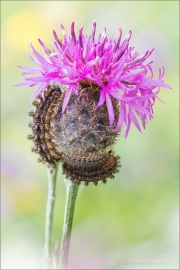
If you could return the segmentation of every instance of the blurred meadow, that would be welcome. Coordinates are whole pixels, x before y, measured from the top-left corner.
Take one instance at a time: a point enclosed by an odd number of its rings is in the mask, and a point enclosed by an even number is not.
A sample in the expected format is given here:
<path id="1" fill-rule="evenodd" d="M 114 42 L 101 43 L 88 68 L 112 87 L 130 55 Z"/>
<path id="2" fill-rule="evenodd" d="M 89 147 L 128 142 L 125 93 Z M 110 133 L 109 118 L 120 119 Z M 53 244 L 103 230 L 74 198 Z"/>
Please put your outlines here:
<path id="1" fill-rule="evenodd" d="M 77 29 L 84 25 L 84 33 L 90 35 L 93 21 L 97 21 L 97 36 L 106 26 L 108 36 L 118 36 L 118 27 L 123 28 L 123 38 L 130 28 L 133 33 L 130 42 L 130 46 L 134 46 L 142 54 L 149 49 L 155 48 L 153 55 L 155 60 L 154 69 L 156 78 L 159 67 L 164 66 L 166 70 L 165 82 L 169 84 L 173 89 L 162 89 L 159 96 L 166 104 L 157 101 L 154 107 L 156 118 L 148 123 L 147 130 L 143 130 L 142 135 L 132 126 L 128 138 L 120 137 L 114 148 L 115 152 L 120 155 L 122 168 L 113 181 L 109 179 L 106 185 L 101 183 L 96 187 L 92 184 L 84 189 L 76 204 L 70 250 L 69 269 L 179 269 L 178 260 L 178 201 L 179 127 L 179 1 L 1 1 L 1 141 L 1 213 L 2 269 L 42 269 L 41 260 L 44 241 L 44 228 L 47 188 L 46 167 L 37 162 L 37 156 L 31 152 L 32 142 L 27 140 L 27 135 L 31 133 L 27 125 L 30 121 L 28 103 L 34 89 L 25 86 L 21 87 L 15 87 L 11 85 L 23 81 L 18 65 L 34 65 L 28 57 L 27 49 L 31 41 L 40 52 L 39 37 L 48 46 L 49 40 L 53 41 L 53 29 L 57 31 L 58 35 L 62 38 L 60 27 L 61 22 L 68 30 L 73 20 Z M 56 240 L 61 240 L 65 200 L 65 188 L 62 174 L 59 168 L 53 228 L 53 246 Z"/>

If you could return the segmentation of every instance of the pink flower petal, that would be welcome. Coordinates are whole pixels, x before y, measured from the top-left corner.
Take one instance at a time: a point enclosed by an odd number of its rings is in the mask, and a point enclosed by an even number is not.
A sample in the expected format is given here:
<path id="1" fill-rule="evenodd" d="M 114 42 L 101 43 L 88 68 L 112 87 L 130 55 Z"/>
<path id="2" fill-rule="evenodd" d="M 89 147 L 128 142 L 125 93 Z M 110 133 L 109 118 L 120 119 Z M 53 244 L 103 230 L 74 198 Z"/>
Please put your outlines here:
<path id="1" fill-rule="evenodd" d="M 100 94 L 100 98 L 98 104 L 97 105 L 98 107 L 103 105 L 104 103 L 106 98 L 105 91 L 101 90 Z"/>
<path id="2" fill-rule="evenodd" d="M 130 113 L 130 117 L 132 120 L 134 124 L 139 131 L 140 133 L 141 131 L 141 129 L 139 124 L 133 112 L 133 110 L 131 110 Z"/>
<path id="3" fill-rule="evenodd" d="M 29 107 L 32 103 L 32 102 L 34 99 L 35 98 L 43 91 L 44 91 L 47 86 L 47 83 L 42 83 L 37 89 L 32 96 L 29 102 Z"/>
<path id="4" fill-rule="evenodd" d="M 115 129 L 112 131 L 119 131 L 117 130 L 121 129 L 122 126 L 125 121 L 126 111 L 126 107 L 124 102 L 122 100 L 120 107 L 120 115 L 118 120 L 117 125 Z"/>
<path id="5" fill-rule="evenodd" d="M 62 112 L 63 114 L 65 110 L 68 103 L 73 90 L 74 89 L 70 86 L 65 95 L 62 107 Z"/>
<path id="6" fill-rule="evenodd" d="M 110 126 L 112 126 L 114 122 L 115 118 L 114 113 L 114 111 L 111 99 L 109 95 L 110 94 L 106 94 L 106 103 L 108 111 L 109 118 L 109 122 Z"/>

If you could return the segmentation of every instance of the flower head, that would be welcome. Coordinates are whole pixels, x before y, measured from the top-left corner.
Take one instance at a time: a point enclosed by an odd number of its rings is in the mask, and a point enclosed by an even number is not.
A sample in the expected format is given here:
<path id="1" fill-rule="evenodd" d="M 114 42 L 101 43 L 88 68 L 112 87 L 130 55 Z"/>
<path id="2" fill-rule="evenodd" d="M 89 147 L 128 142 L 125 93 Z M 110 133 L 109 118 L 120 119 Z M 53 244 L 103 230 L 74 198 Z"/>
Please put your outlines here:
<path id="1" fill-rule="evenodd" d="M 132 122 L 141 133 L 141 127 L 137 118 L 138 116 L 145 130 L 148 117 L 151 121 L 153 117 L 153 106 L 161 87 L 170 88 L 163 80 L 165 72 L 164 66 L 159 71 L 159 75 L 157 79 L 153 79 L 153 72 L 152 67 L 153 61 L 146 61 L 150 56 L 154 49 L 146 51 L 144 55 L 140 56 L 133 48 L 128 45 L 133 31 L 129 31 L 123 42 L 121 40 L 123 31 L 119 28 L 119 38 L 107 37 L 106 28 L 97 38 L 95 38 L 96 26 L 96 22 L 93 22 L 93 29 L 91 35 L 88 36 L 83 34 L 83 27 L 80 28 L 79 33 L 76 33 L 74 27 L 74 21 L 71 25 L 71 33 L 67 34 L 62 24 L 61 29 L 64 37 L 63 41 L 59 39 L 55 31 L 53 33 L 55 40 L 53 44 L 56 49 L 49 50 L 39 38 L 39 42 L 43 49 L 44 56 L 41 56 L 35 49 L 32 44 L 29 47 L 29 55 L 31 59 L 38 67 L 34 67 L 18 66 L 26 71 L 21 74 L 26 77 L 24 82 L 16 85 L 26 85 L 33 86 L 37 85 L 38 87 L 30 99 L 30 104 L 41 92 L 44 99 L 44 90 L 51 84 L 58 84 L 68 86 L 63 102 L 62 109 L 63 114 L 73 92 L 78 95 L 79 86 L 81 82 L 94 83 L 100 87 L 100 94 L 97 106 L 101 106 L 106 102 L 109 118 L 109 125 L 112 126 L 115 122 L 115 114 L 112 102 L 112 98 L 118 99 L 120 110 L 119 118 L 113 131 L 119 131 L 125 124 L 125 130 L 124 135 L 127 137 Z M 32 74 L 37 74 L 37 76 L 32 76 Z"/>

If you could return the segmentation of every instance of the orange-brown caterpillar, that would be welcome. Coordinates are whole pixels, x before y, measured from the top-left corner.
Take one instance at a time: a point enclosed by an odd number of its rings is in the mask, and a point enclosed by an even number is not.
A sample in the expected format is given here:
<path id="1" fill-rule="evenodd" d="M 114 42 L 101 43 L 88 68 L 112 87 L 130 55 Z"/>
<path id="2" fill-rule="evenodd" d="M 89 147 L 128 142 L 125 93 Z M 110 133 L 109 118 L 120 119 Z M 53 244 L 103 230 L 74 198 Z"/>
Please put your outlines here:
<path id="1" fill-rule="evenodd" d="M 45 95 L 46 99 L 44 102 L 42 99 L 42 95 L 39 95 L 38 97 L 40 101 L 34 101 L 33 104 L 36 108 L 35 112 L 30 112 L 29 115 L 33 117 L 33 122 L 28 125 L 32 128 L 32 135 L 29 135 L 28 138 L 34 141 L 34 146 L 32 149 L 33 152 L 38 153 L 40 157 L 38 161 L 40 162 L 47 163 L 53 166 L 55 166 L 57 162 L 61 161 L 62 159 L 62 153 L 56 151 L 55 143 L 52 141 L 53 137 L 53 135 L 49 132 L 51 131 L 50 120 L 52 116 L 54 106 L 56 105 L 54 101 L 57 101 L 62 102 L 63 96 L 61 91 L 59 87 L 55 86 L 56 87 L 50 87 L 45 91 Z"/>
<path id="2" fill-rule="evenodd" d="M 95 185 L 97 185 L 98 181 L 102 180 L 104 184 L 105 182 L 106 184 L 107 178 L 114 178 L 114 173 L 119 172 L 118 168 L 120 167 L 119 160 L 119 156 L 115 156 L 111 153 L 110 152 L 102 156 L 87 157 L 77 156 L 72 156 L 68 155 L 65 159 L 63 165 L 63 172 L 66 176 L 66 178 L 68 178 L 79 183 L 84 180 L 86 186 L 90 183 L 88 182 L 94 182 Z"/>

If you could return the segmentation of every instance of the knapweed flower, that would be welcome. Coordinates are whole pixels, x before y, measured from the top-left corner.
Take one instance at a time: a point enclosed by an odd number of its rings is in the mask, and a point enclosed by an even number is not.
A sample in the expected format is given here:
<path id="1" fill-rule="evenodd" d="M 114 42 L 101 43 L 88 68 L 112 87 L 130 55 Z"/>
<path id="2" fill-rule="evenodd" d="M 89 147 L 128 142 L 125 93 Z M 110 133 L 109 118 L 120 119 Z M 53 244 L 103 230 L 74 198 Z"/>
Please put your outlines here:
<path id="1" fill-rule="evenodd" d="M 74 31 L 74 21 L 71 25 L 71 33 L 67 34 L 62 24 L 61 29 L 64 37 L 63 41 L 59 39 L 55 31 L 53 33 L 55 41 L 53 50 L 48 49 L 43 42 L 39 39 L 44 55 L 39 54 L 31 44 L 29 48 L 29 56 L 38 67 L 32 67 L 18 66 L 26 71 L 21 74 L 25 77 L 25 81 L 17 85 L 39 86 L 29 101 L 36 106 L 36 111 L 29 114 L 33 117 L 33 121 L 30 125 L 33 130 L 33 134 L 29 136 L 35 143 L 34 151 L 39 153 L 42 161 L 53 165 L 62 160 L 64 174 L 73 180 L 83 181 L 87 184 L 91 181 L 96 182 L 100 180 L 106 181 L 107 176 L 111 178 L 119 165 L 118 158 L 110 150 L 123 126 L 125 127 L 124 136 L 127 137 L 132 122 L 141 133 L 141 126 L 137 120 L 141 120 L 142 128 L 146 128 L 147 120 L 153 118 L 153 107 L 161 87 L 170 88 L 163 80 L 165 70 L 163 66 L 159 71 L 158 79 L 153 78 L 152 61 L 147 61 L 153 50 L 147 51 L 141 56 L 128 44 L 132 34 L 130 30 L 122 43 L 122 30 L 119 28 L 119 38 L 108 37 L 105 30 L 95 39 L 96 22 L 93 22 L 93 29 L 90 36 L 84 35 L 82 26 L 78 34 Z M 40 102 L 32 100 L 40 97 Z"/>

